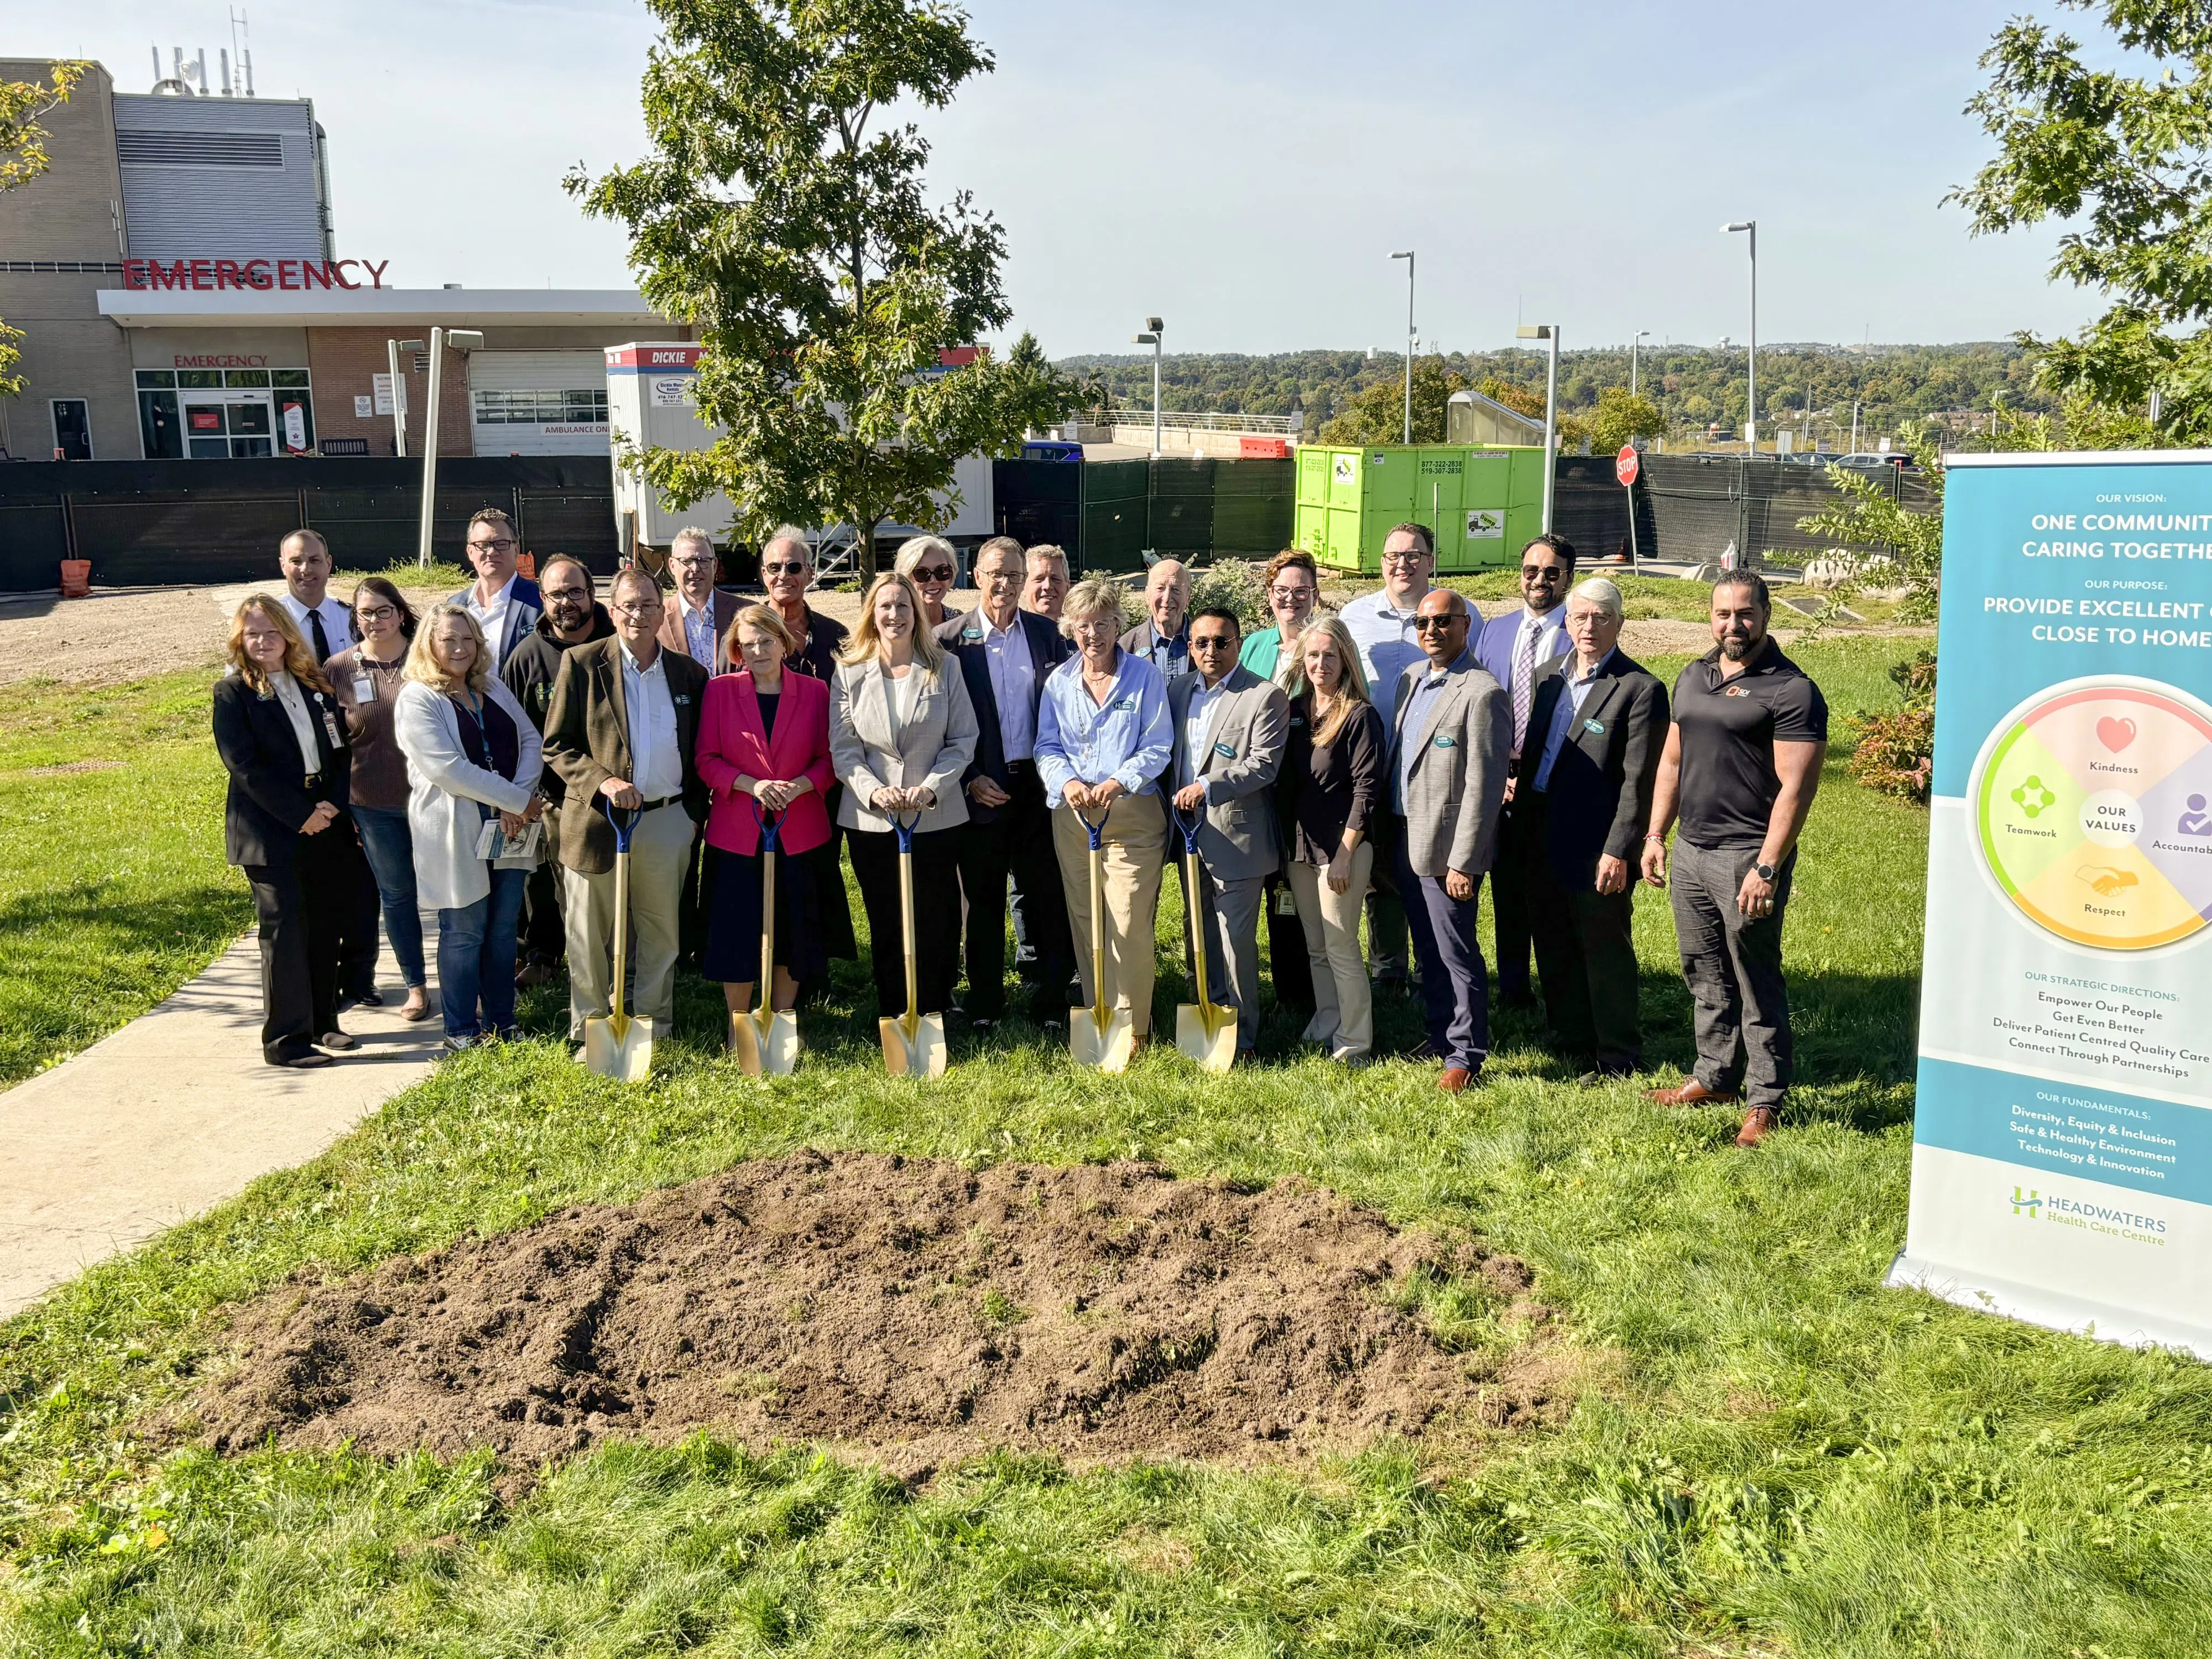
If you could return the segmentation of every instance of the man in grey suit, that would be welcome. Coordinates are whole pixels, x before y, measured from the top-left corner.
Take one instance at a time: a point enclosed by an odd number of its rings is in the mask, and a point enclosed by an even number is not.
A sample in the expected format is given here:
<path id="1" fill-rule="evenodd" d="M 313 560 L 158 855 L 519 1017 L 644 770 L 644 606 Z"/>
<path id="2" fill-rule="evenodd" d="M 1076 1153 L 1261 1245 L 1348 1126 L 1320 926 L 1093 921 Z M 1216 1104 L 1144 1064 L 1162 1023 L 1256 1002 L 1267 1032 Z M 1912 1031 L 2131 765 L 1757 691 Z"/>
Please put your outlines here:
<path id="1" fill-rule="evenodd" d="M 1392 807 L 1398 819 L 1396 877 L 1421 975 L 1430 1054 L 1443 1062 L 1438 1086 L 1455 1094 L 1478 1081 L 1487 1052 L 1487 975 L 1477 934 L 1478 895 L 1482 876 L 1492 866 L 1508 774 L 1512 714 L 1504 691 L 1466 648 L 1472 614 L 1464 597 L 1449 589 L 1433 589 L 1420 601 L 1415 625 L 1426 662 L 1407 666 L 1395 691 L 1389 764 Z"/>
<path id="2" fill-rule="evenodd" d="M 1188 641 L 1194 672 L 1170 680 L 1167 693 L 1174 740 L 1171 803 L 1181 823 L 1203 814 L 1197 833 L 1201 891 L 1183 896 L 1205 941 L 1209 989 L 1215 1000 L 1238 1011 L 1238 1054 L 1253 1054 L 1260 1014 L 1257 928 L 1265 878 L 1280 866 L 1280 844 L 1271 798 L 1288 736 L 1288 701 L 1282 689 L 1238 665 L 1242 628 L 1233 611 L 1209 607 L 1189 619 Z M 1181 842 L 1170 840 L 1170 854 L 1180 857 Z"/>

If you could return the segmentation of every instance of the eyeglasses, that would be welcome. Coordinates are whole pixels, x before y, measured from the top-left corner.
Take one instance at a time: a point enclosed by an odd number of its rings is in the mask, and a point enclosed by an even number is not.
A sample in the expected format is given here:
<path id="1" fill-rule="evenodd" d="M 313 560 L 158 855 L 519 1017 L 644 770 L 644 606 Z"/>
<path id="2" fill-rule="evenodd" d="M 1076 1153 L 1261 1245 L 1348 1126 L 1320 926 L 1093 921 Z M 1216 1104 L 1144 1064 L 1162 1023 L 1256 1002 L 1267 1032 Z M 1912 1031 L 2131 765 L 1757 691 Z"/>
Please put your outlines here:
<path id="1" fill-rule="evenodd" d="M 1274 586 L 1267 590 L 1271 599 L 1285 602 L 1291 602 L 1302 598 L 1310 598 L 1316 590 L 1310 586 L 1297 585 L 1294 586 Z"/>
<path id="2" fill-rule="evenodd" d="M 360 608 L 356 613 L 358 618 L 364 623 L 375 623 L 397 617 L 398 611 L 390 605 L 382 605 L 378 606 Z"/>
<path id="3" fill-rule="evenodd" d="M 519 544 L 515 539 L 503 538 L 485 541 L 472 541 L 468 544 L 468 550 L 472 552 L 506 552 L 513 550 Z"/>
<path id="4" fill-rule="evenodd" d="M 950 565 L 927 568 L 918 567 L 912 574 L 916 582 L 951 582 L 955 573 Z"/>
<path id="5" fill-rule="evenodd" d="M 548 600 L 584 600 L 589 597 L 589 590 L 581 586 L 551 587 L 540 586 L 543 597 Z"/>
<path id="6" fill-rule="evenodd" d="M 1395 551 L 1385 551 L 1381 555 L 1383 564 L 1415 564 L 1431 556 L 1419 550 L 1406 550 Z"/>
<path id="7" fill-rule="evenodd" d="M 805 562 L 794 560 L 778 562 L 764 562 L 762 567 L 764 577 L 793 576 L 804 574 L 810 568 Z"/>
<path id="8" fill-rule="evenodd" d="M 665 609 L 662 602 L 657 599 L 628 605 L 617 603 L 610 605 L 610 610 L 615 614 L 635 619 L 647 615 L 661 611 Z"/>
<path id="9" fill-rule="evenodd" d="M 690 555 L 672 557 L 670 562 L 672 565 L 687 567 L 705 568 L 713 566 L 716 562 L 715 555 Z"/>
<path id="10" fill-rule="evenodd" d="M 1413 627 L 1417 632 L 1447 631 L 1455 623 L 1466 622 L 1464 617 L 1447 616 L 1419 616 L 1414 620 Z"/>

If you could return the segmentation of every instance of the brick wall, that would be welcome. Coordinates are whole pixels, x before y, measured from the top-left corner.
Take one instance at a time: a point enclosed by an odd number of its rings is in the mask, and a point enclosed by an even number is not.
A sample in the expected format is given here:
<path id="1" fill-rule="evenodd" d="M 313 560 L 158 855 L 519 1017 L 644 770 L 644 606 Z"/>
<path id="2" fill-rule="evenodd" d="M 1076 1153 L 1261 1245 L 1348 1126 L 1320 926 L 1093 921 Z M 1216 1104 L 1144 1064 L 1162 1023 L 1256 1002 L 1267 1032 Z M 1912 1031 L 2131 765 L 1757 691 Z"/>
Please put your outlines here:
<path id="1" fill-rule="evenodd" d="M 386 328 L 319 328 L 308 330 L 308 350 L 318 438 L 363 438 L 369 441 L 371 455 L 389 456 L 394 454 L 393 422 L 390 415 L 360 417 L 354 413 L 356 396 L 374 396 L 373 375 L 388 371 L 388 340 L 395 337 Z M 439 453 L 442 456 L 472 454 L 466 355 L 446 351 L 441 396 Z M 401 374 L 405 382 L 410 455 L 419 455 L 428 404 L 428 375 L 416 371 L 414 354 L 401 354 Z M 428 339 L 428 330 L 409 330 L 405 337 Z"/>

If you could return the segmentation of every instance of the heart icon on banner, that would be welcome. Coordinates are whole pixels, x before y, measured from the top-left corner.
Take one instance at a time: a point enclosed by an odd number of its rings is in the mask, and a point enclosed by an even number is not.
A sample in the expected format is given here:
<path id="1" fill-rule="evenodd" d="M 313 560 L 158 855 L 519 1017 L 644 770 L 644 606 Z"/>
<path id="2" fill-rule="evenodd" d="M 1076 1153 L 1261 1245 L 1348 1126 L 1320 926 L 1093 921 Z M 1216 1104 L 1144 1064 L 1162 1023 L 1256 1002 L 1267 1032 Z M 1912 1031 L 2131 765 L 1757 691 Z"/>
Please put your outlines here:
<path id="1" fill-rule="evenodd" d="M 2117 753 L 2130 745 L 2138 734 L 2135 721 L 2125 718 L 2105 717 L 2097 721 L 2096 734 L 2100 743 L 2110 751 Z"/>

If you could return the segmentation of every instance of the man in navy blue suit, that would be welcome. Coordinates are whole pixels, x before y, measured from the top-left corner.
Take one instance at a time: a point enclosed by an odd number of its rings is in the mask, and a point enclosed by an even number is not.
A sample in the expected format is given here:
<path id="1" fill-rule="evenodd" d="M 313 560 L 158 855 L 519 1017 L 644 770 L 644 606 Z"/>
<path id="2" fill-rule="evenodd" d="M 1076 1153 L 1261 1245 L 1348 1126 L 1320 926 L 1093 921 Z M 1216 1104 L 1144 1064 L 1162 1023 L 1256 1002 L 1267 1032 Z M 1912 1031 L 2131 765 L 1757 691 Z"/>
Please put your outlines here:
<path id="1" fill-rule="evenodd" d="M 489 507 L 478 510 L 470 520 L 465 534 L 467 557 L 477 574 L 477 582 L 450 597 L 450 602 L 465 606 L 479 623 L 494 652 L 494 670 L 503 669 L 510 654 L 530 637 L 543 613 L 543 600 L 535 581 L 517 574 L 521 544 L 511 520 L 504 511 Z"/>
<path id="2" fill-rule="evenodd" d="M 943 623 L 935 636 L 958 660 L 977 720 L 979 741 L 963 781 L 968 797 L 969 821 L 955 833 L 962 884 L 967 903 L 965 1011 L 976 1028 L 987 1029 L 1004 1015 L 1008 875 L 1012 873 L 1039 960 L 1033 1004 L 1039 1023 L 1064 1019 L 1074 960 L 1044 790 L 1033 760 L 1038 707 L 1045 679 L 1066 657 L 1072 647 L 1050 621 L 1020 608 L 1026 561 L 1019 541 L 999 536 L 981 544 L 974 568 L 979 606 Z"/>

